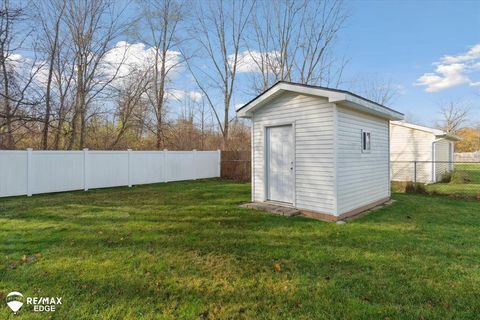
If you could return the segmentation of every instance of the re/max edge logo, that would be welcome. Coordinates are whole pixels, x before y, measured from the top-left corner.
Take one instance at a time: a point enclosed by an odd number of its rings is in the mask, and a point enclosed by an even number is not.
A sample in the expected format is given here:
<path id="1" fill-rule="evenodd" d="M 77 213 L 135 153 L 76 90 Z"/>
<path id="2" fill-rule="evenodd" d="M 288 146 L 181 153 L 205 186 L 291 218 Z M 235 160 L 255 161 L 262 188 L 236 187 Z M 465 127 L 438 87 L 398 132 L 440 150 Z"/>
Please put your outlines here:
<path id="1" fill-rule="evenodd" d="M 56 311 L 57 306 L 62 304 L 62 297 L 26 297 L 26 305 L 33 305 L 33 312 L 52 312 Z M 6 302 L 8 306 L 13 312 L 15 315 L 21 309 L 24 304 L 24 297 L 22 293 L 15 291 L 8 293 L 6 298 Z"/>

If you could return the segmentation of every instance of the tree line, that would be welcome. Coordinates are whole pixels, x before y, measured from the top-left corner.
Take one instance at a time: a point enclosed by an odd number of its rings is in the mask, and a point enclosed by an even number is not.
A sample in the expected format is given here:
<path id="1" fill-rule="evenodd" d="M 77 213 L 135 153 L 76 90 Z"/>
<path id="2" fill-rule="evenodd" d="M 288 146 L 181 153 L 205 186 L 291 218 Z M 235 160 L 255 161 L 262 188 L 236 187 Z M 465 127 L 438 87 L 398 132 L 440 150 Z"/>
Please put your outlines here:
<path id="1" fill-rule="evenodd" d="M 335 54 L 335 41 L 347 18 L 342 2 L 326 0 L 310 1 L 281 0 L 265 1 L 246 0 L 224 1 L 156 0 L 127 2 L 124 6 L 113 0 L 50 0 L 29 2 L 2 0 L 0 14 L 0 149 L 16 149 L 27 148 L 62 150 L 89 148 L 94 149 L 227 149 L 234 150 L 249 149 L 250 129 L 234 115 L 235 104 L 246 97 L 252 97 L 280 80 L 294 81 L 303 83 L 336 86 L 341 79 L 346 59 Z"/>

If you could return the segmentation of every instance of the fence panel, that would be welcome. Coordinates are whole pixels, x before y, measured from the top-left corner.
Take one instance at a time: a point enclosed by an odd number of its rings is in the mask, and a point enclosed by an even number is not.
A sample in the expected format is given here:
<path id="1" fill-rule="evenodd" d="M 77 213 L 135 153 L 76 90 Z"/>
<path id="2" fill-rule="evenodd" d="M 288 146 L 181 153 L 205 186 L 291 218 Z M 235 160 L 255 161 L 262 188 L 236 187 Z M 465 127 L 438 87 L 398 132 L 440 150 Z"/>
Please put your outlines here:
<path id="1" fill-rule="evenodd" d="M 161 182 L 165 181 L 166 170 L 165 165 L 165 152 L 139 151 L 131 151 L 131 184 L 147 184 L 152 183 Z"/>
<path id="2" fill-rule="evenodd" d="M 124 151 L 89 151 L 87 155 L 87 185 L 87 189 L 94 188 L 112 187 L 119 186 L 124 186 L 129 184 L 128 179 L 128 153 Z"/>
<path id="3" fill-rule="evenodd" d="M 83 151 L 32 151 L 31 167 L 32 171 L 30 177 L 32 178 L 31 183 L 31 193 L 41 193 L 67 191 L 83 189 L 84 185 L 84 158 Z"/>
<path id="4" fill-rule="evenodd" d="M 220 177 L 220 151 L 214 151 L 212 152 L 196 152 L 196 162 L 199 169 L 196 174 L 196 178 L 199 179 L 211 177 Z"/>
<path id="5" fill-rule="evenodd" d="M 0 197 L 77 190 L 93 188 L 124 186 L 130 186 L 134 184 L 141 184 L 220 177 L 220 151 L 91 151 L 87 149 L 80 151 L 34 151 L 30 149 L 26 151 L 0 151 Z"/>
<path id="6" fill-rule="evenodd" d="M 405 191 L 408 189 L 423 193 L 455 195 L 465 197 L 475 197 L 480 199 L 480 162 L 464 162 L 442 161 L 391 161 L 391 174 L 392 186 L 394 190 Z"/>
<path id="7" fill-rule="evenodd" d="M 169 169 L 167 175 L 167 181 L 178 181 L 192 179 L 196 179 L 196 168 L 192 166 L 194 159 L 194 154 L 190 152 L 172 151 L 174 152 L 168 152 L 167 157 L 167 166 Z"/>
<path id="8" fill-rule="evenodd" d="M 222 151 L 221 156 L 221 178 L 231 179 L 239 181 L 243 181 L 247 182 L 251 180 L 251 155 L 250 151 Z"/>
<path id="9" fill-rule="evenodd" d="M 457 153 L 457 152 L 454 154 L 454 158 L 455 162 L 480 162 L 480 151 L 475 151 L 477 152 L 469 152 Z"/>
<path id="10" fill-rule="evenodd" d="M 0 196 L 14 196 L 27 194 L 27 151 L 0 151 Z"/>

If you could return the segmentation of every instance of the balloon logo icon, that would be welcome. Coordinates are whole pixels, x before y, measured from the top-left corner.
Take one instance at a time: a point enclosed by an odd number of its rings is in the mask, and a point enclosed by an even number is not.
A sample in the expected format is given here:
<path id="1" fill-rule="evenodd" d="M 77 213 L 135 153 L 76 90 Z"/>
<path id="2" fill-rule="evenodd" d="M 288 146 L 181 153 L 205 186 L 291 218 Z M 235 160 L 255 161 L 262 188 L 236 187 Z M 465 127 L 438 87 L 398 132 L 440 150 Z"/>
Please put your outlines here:
<path id="1" fill-rule="evenodd" d="M 6 298 L 6 302 L 7 304 L 14 313 L 15 314 L 19 311 L 23 304 L 23 295 L 19 292 L 14 291 L 14 292 L 9 293 Z"/>

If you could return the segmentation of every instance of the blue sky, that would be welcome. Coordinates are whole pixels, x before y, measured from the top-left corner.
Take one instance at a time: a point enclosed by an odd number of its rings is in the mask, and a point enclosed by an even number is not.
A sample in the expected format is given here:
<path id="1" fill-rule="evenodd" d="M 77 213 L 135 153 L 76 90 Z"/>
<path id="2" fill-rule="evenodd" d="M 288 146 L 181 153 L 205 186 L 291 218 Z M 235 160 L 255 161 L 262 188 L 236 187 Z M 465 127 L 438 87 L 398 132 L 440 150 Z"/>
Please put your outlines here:
<path id="1" fill-rule="evenodd" d="M 345 0 L 345 6 L 349 16 L 345 27 L 340 34 L 337 53 L 348 58 L 349 62 L 344 73 L 344 82 L 340 88 L 363 94 L 354 88 L 360 79 L 378 79 L 388 80 L 399 89 L 400 94 L 389 106 L 404 113 L 408 121 L 426 125 L 434 125 L 439 118 L 439 105 L 452 101 L 468 103 L 472 109 L 472 125 L 480 125 L 480 0 L 464 1 L 407 1 L 385 0 L 380 1 L 362 0 Z M 182 95 L 200 94 L 187 70 L 181 67 L 174 82 L 174 88 Z M 239 77 L 232 105 L 240 105 L 253 98 L 245 92 L 252 87 L 248 73 L 241 73 Z M 136 59 L 141 59 L 149 49 L 136 41 L 123 34 L 117 41 L 126 41 L 136 44 Z M 118 0 L 118 6 L 130 5 L 127 15 L 138 15 L 138 3 L 125 0 Z M 171 109 L 173 114 L 178 113 L 178 105 L 173 105 Z M 476 53 L 472 54 L 472 48 L 477 48 Z M 201 6 L 206 3 L 195 2 Z M 21 54 L 28 55 L 28 50 Z M 424 85 L 417 84 L 423 81 Z"/>
<path id="2" fill-rule="evenodd" d="M 473 87 L 466 83 L 451 87 L 435 92 L 426 92 L 426 86 L 414 85 L 420 77 L 426 73 L 433 73 L 438 65 L 433 65 L 447 55 L 455 56 L 466 54 L 471 47 L 480 43 L 480 1 L 362 1 L 348 0 L 346 4 L 350 17 L 340 40 L 341 49 L 346 51 L 350 61 L 346 69 L 346 79 L 354 78 L 358 75 L 392 79 L 392 83 L 401 86 L 401 95 L 392 103 L 393 107 L 406 114 L 408 120 L 431 126 L 438 118 L 438 104 L 447 101 L 463 101 L 472 105 L 472 122 L 480 123 L 480 86 Z M 468 74 L 471 82 L 480 81 L 480 67 Z M 480 62 L 480 56 L 476 61 Z"/>

